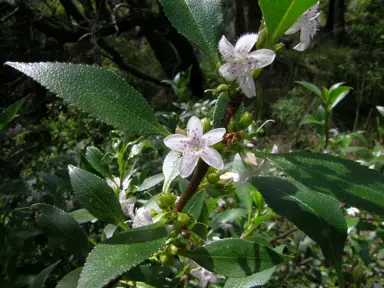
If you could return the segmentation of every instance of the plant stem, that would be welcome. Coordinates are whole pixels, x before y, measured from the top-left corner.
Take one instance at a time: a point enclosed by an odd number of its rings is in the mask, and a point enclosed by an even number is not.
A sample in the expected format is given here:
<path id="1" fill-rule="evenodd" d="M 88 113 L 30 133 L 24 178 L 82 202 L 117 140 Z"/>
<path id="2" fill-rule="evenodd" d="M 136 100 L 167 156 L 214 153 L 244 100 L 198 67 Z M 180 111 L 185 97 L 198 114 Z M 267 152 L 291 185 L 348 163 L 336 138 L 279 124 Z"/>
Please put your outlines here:
<path id="1" fill-rule="evenodd" d="M 199 162 L 188 185 L 186 189 L 176 204 L 176 211 L 182 211 L 185 205 L 188 201 L 196 192 L 200 184 L 203 179 L 209 168 L 209 165 L 202 161 Z M 235 92 L 227 106 L 226 109 L 224 118 L 220 127 L 227 128 L 231 118 L 236 112 L 238 108 L 244 99 L 244 95 L 239 92 Z"/>
<path id="2" fill-rule="evenodd" d="M 329 120 L 330 114 L 327 110 L 326 108 L 325 113 L 325 126 L 324 124 L 325 130 L 325 141 L 324 150 L 327 149 L 328 144 L 329 140 Z"/>
<path id="3" fill-rule="evenodd" d="M 272 244 L 281 239 L 284 239 L 285 238 L 294 232 L 298 230 L 299 229 L 295 227 L 285 232 L 280 234 L 268 242 L 270 242 Z"/>

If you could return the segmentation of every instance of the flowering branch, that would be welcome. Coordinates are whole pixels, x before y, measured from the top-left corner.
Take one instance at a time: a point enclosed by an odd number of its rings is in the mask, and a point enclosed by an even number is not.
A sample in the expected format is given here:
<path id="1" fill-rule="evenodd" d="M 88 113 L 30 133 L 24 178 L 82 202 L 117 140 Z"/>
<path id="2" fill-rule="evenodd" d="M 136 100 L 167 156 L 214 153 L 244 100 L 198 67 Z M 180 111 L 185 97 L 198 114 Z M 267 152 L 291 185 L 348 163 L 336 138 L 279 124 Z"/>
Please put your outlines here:
<path id="1" fill-rule="evenodd" d="M 188 185 L 186 189 L 176 204 L 176 211 L 182 211 L 185 205 L 188 201 L 196 192 L 200 184 L 203 179 L 210 166 L 203 161 L 199 161 L 199 162 Z M 244 99 L 244 95 L 238 91 L 233 96 L 227 106 L 224 118 L 221 124 L 222 129 L 227 127 L 231 118 L 236 112 L 238 108 Z"/>

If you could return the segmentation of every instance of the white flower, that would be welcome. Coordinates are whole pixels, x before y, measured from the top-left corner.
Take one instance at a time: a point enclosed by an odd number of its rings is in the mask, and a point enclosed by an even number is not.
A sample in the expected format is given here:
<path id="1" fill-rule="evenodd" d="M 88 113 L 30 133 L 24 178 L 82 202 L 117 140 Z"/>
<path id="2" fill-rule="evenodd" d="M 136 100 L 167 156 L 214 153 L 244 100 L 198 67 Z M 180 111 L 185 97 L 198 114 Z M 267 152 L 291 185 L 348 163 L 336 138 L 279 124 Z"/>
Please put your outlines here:
<path id="1" fill-rule="evenodd" d="M 272 63 L 275 58 L 275 51 L 268 49 L 262 49 L 250 52 L 257 41 L 258 36 L 255 32 L 250 34 L 246 34 L 240 37 L 235 46 L 235 48 L 223 35 L 219 43 L 219 49 L 222 55 L 227 62 L 219 68 L 219 73 L 228 81 L 234 81 L 236 78 L 239 86 L 245 95 L 250 98 L 256 96 L 256 90 L 252 74 L 253 70 L 262 68 Z"/>
<path id="2" fill-rule="evenodd" d="M 179 134 L 174 134 L 169 136 L 164 139 L 164 144 L 173 151 L 182 152 L 182 158 L 179 167 L 180 177 L 185 178 L 187 177 L 192 173 L 198 162 L 199 158 L 201 158 L 209 165 L 217 169 L 223 169 L 224 165 L 221 155 L 213 148 L 209 147 L 223 140 L 223 137 L 226 132 L 226 128 L 218 128 L 210 131 L 203 135 L 203 129 L 202 124 L 199 118 L 192 116 L 189 120 L 187 126 L 187 136 Z"/>
<path id="3" fill-rule="evenodd" d="M 134 216 L 134 207 L 137 199 L 135 198 L 137 197 L 131 197 L 127 199 L 126 198 L 126 193 L 123 189 L 119 194 L 119 200 L 123 213 L 125 216 L 133 218 Z"/>
<path id="4" fill-rule="evenodd" d="M 288 29 L 285 33 L 286 35 L 290 35 L 295 33 L 301 30 L 300 39 L 300 43 L 293 48 L 298 51 L 304 51 L 309 47 L 311 39 L 312 39 L 318 29 L 317 28 L 318 24 L 317 19 L 320 14 L 318 11 L 319 2 L 313 6 L 300 16 L 298 20 L 294 23 L 292 27 Z"/>
<path id="5" fill-rule="evenodd" d="M 153 224 L 155 222 L 150 213 L 151 208 L 147 207 L 141 207 L 137 209 L 133 218 L 132 228 L 136 228 Z M 155 205 L 152 205 L 152 209 L 156 210 L 157 212 L 161 213 L 162 211 L 157 204 L 153 204 Z M 160 219 L 159 217 L 158 221 Z"/>
<path id="6" fill-rule="evenodd" d="M 217 283 L 218 281 L 217 277 L 211 272 L 201 267 L 198 267 L 198 268 L 191 270 L 190 273 L 191 275 L 200 280 L 198 286 L 203 288 L 207 287 L 208 283 L 209 282 L 213 283 Z"/>
<path id="7" fill-rule="evenodd" d="M 348 215 L 353 217 L 360 213 L 360 210 L 354 207 L 349 207 L 351 208 L 347 208 L 346 211 Z"/>

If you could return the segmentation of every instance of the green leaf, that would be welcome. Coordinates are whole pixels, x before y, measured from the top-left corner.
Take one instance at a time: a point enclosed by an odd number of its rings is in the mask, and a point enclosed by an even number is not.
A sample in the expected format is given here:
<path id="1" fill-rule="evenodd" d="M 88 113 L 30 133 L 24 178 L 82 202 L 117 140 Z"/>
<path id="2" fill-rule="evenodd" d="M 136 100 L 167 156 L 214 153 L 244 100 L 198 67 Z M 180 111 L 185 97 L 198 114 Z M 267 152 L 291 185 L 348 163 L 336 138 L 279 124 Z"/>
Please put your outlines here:
<path id="1" fill-rule="evenodd" d="M 196 249 L 192 251 L 183 250 L 179 250 L 180 255 L 190 258 L 207 270 L 229 277 L 234 277 L 239 278 L 248 276 L 258 272 L 266 270 L 285 261 L 287 257 L 259 244 L 247 240 L 232 238 L 212 242 Z"/>
<path id="2" fill-rule="evenodd" d="M 252 213 L 253 199 L 253 194 L 257 192 L 257 190 L 253 185 L 246 182 L 244 183 L 236 183 L 235 189 L 236 193 L 240 200 L 245 206 L 247 210 L 249 217 Z"/>
<path id="3" fill-rule="evenodd" d="M 4 129 L 6 125 L 12 121 L 16 116 L 17 113 L 25 102 L 26 100 L 26 98 L 22 98 L 9 106 L 0 114 L 0 132 Z"/>
<path id="4" fill-rule="evenodd" d="M 123 273 L 134 267 L 150 257 L 160 249 L 165 243 L 167 239 L 167 233 L 164 226 L 152 225 L 113 235 L 113 237 L 101 243 L 95 247 L 89 255 L 80 277 L 77 288 L 87 288 L 102 287 Z"/>
<path id="5" fill-rule="evenodd" d="M 95 219 L 97 220 L 98 219 L 91 214 L 90 215 L 89 211 L 83 208 L 77 210 L 75 210 L 69 213 L 75 221 L 79 223 L 79 224 L 83 224 L 91 221 Z"/>
<path id="6" fill-rule="evenodd" d="M 209 216 L 207 204 L 204 201 L 201 211 L 200 216 L 197 221 L 199 222 L 193 227 L 192 231 L 196 233 L 197 235 L 203 239 L 206 239 L 208 234 L 208 225 Z"/>
<path id="7" fill-rule="evenodd" d="M 277 266 L 272 267 L 272 268 L 256 273 L 244 278 L 231 278 L 227 279 L 225 283 L 224 288 L 251 288 L 264 285 L 267 283 L 275 271 L 277 267 Z M 274 249 L 274 250 L 279 253 L 281 254 L 284 250 L 284 246 L 280 246 Z"/>
<path id="8" fill-rule="evenodd" d="M 69 165 L 69 173 L 74 193 L 76 197 L 81 203 L 92 215 L 108 224 L 110 223 L 121 227 L 125 227 L 124 223 L 125 219 L 119 202 L 113 191 L 105 181 L 97 176 L 79 168 Z"/>
<path id="9" fill-rule="evenodd" d="M 88 146 L 86 150 L 86 154 L 85 157 L 87 161 L 91 164 L 94 169 L 104 177 L 106 177 L 112 179 L 112 176 L 109 170 L 109 168 L 108 164 L 104 163 L 103 164 L 103 160 L 104 154 L 97 148 L 92 146 Z"/>
<path id="10" fill-rule="evenodd" d="M 202 1 L 188 0 L 160 0 L 165 12 L 171 23 L 178 31 L 188 39 L 197 45 L 208 55 L 215 61 L 219 60 L 217 49 L 221 34 L 221 29 L 223 18 L 222 6 L 220 0 L 206 0 Z"/>
<path id="11" fill-rule="evenodd" d="M 349 92 L 352 88 L 347 86 L 339 86 L 331 91 L 329 95 L 329 102 L 331 106 L 331 110 L 332 109 L 342 100 L 347 96 Z"/>
<path id="12" fill-rule="evenodd" d="M 226 94 L 227 93 L 222 92 L 218 97 L 217 101 L 214 108 L 213 115 L 213 128 L 220 128 L 221 126 L 222 120 L 223 120 L 225 116 L 226 108 L 229 102 L 229 100 Z"/>
<path id="13" fill-rule="evenodd" d="M 137 191 L 142 191 L 150 189 L 157 185 L 163 181 L 164 181 L 164 174 L 162 173 L 160 173 L 145 179 L 141 185 L 137 188 Z"/>
<path id="14" fill-rule="evenodd" d="M 241 218 L 247 214 L 247 212 L 245 209 L 239 208 L 234 208 L 236 209 L 232 209 L 224 210 L 226 211 L 220 213 L 216 216 L 212 225 L 212 228 L 213 230 L 218 228 L 222 223 L 235 222 L 240 222 Z"/>
<path id="15" fill-rule="evenodd" d="M 127 83 L 123 78 L 109 70 L 100 67 L 76 64 L 64 63 L 32 63 L 6 62 L 5 64 L 14 68 L 32 78 L 70 104 L 88 113 L 106 123 L 112 125 L 118 129 L 128 132 L 140 134 L 158 134 L 166 136 L 170 133 L 162 126 L 158 122 L 151 108 L 142 95 L 130 86 Z"/>
<path id="16" fill-rule="evenodd" d="M 81 272 L 83 268 L 82 267 L 76 268 L 78 269 L 73 270 L 67 274 L 61 279 L 56 287 L 57 288 L 76 288 L 77 286 L 78 281 L 80 277 Z"/>
<path id="17" fill-rule="evenodd" d="M 252 179 L 252 183 L 256 186 L 272 209 L 277 213 L 291 221 L 317 243 L 321 248 L 324 254 L 335 267 L 338 272 L 340 272 L 341 258 L 347 233 L 347 228 L 342 211 L 340 210 L 338 201 L 326 195 L 312 190 L 296 181 L 274 177 L 261 177 Z"/>
<path id="18" fill-rule="evenodd" d="M 323 121 L 319 121 L 315 116 L 308 114 L 309 115 L 305 115 L 305 116 L 301 122 L 300 121 L 300 126 L 303 125 L 310 124 L 323 125 L 326 123 Z"/>
<path id="19" fill-rule="evenodd" d="M 268 46 L 272 47 L 278 39 L 281 36 L 286 32 L 303 13 L 318 2 L 318 0 L 278 0 L 280 1 L 272 0 L 259 0 L 259 4 L 261 9 L 263 13 L 264 18 L 268 31 L 269 37 Z"/>
<path id="20" fill-rule="evenodd" d="M 308 89 L 314 93 L 322 99 L 323 99 L 323 95 L 320 89 L 316 86 L 308 82 L 304 81 L 297 81 L 295 82 L 303 86 Z"/>
<path id="21" fill-rule="evenodd" d="M 33 210 L 37 211 L 36 216 L 35 214 L 36 221 L 39 226 L 48 236 L 52 238 L 57 242 L 63 245 L 69 251 L 77 255 L 86 255 L 89 251 L 89 247 L 87 237 L 83 229 L 69 214 L 64 211 L 53 206 L 46 204 L 41 203 L 30 206 Z"/>
<path id="22" fill-rule="evenodd" d="M 176 151 L 170 151 L 166 156 L 163 162 L 162 170 L 164 175 L 163 192 L 168 192 L 169 189 L 172 182 L 179 174 L 179 167 L 181 159 L 182 154 Z"/>
<path id="23" fill-rule="evenodd" d="M 196 193 L 191 197 L 183 209 L 182 212 L 192 215 L 195 220 L 198 220 L 202 211 L 203 206 L 205 202 L 205 200 L 206 194 L 204 189 L 203 191 Z"/>
<path id="24" fill-rule="evenodd" d="M 259 155 L 266 158 L 279 167 L 287 174 L 311 189 L 322 193 L 337 199 L 342 202 L 361 209 L 381 215 L 384 215 L 384 175 L 353 161 L 325 154 L 305 152 L 293 152 L 295 153 Z"/>
<path id="25" fill-rule="evenodd" d="M 377 109 L 380 114 L 384 117 L 384 106 L 376 106 Z"/>
<path id="26" fill-rule="evenodd" d="M 61 261 L 60 259 L 59 261 L 58 261 L 46 268 L 41 271 L 33 280 L 29 287 L 30 288 L 40 288 L 44 287 L 44 284 L 49 275 L 52 271 Z"/>

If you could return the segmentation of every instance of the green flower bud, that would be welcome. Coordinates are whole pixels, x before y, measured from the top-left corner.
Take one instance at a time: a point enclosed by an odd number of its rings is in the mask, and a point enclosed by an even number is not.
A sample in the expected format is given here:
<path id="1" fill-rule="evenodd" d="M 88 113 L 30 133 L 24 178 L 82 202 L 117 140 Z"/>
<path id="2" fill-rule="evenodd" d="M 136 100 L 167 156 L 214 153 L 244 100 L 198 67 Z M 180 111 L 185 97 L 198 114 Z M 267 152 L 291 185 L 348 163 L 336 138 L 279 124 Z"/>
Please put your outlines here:
<path id="1" fill-rule="evenodd" d="M 229 133 L 237 131 L 237 124 L 234 118 L 232 117 L 230 120 L 229 124 L 228 125 L 228 131 Z"/>
<path id="2" fill-rule="evenodd" d="M 252 123 L 253 119 L 253 114 L 248 112 L 246 112 L 242 114 L 239 122 L 239 128 L 242 130 L 246 128 Z"/>
<path id="3" fill-rule="evenodd" d="M 178 247 L 172 244 L 168 246 L 168 250 L 172 256 L 173 254 L 174 256 L 178 254 Z"/>
<path id="4" fill-rule="evenodd" d="M 153 218 L 158 215 L 158 213 L 155 209 L 151 208 L 153 209 L 150 209 L 150 214 L 152 218 Z"/>
<path id="5" fill-rule="evenodd" d="M 181 223 L 186 226 L 189 224 L 190 224 L 191 220 L 190 216 L 188 214 L 184 213 L 178 213 L 177 220 L 177 222 Z"/>
<path id="6" fill-rule="evenodd" d="M 206 133 L 211 130 L 211 127 L 210 120 L 206 118 L 203 118 L 201 121 L 204 133 Z"/>
<path id="7" fill-rule="evenodd" d="M 266 28 L 264 28 L 258 32 L 258 39 L 256 44 L 256 48 L 259 49 L 264 48 L 264 45 L 266 41 L 268 36 L 268 32 Z"/>
<path id="8" fill-rule="evenodd" d="M 164 210 L 168 210 L 172 209 L 175 203 L 176 199 L 176 195 L 168 193 L 162 193 L 160 197 L 158 205 L 159 205 L 160 209 Z"/>
<path id="9" fill-rule="evenodd" d="M 228 86 L 225 84 L 220 84 L 217 88 L 215 92 L 218 93 L 228 91 Z"/>
<path id="10" fill-rule="evenodd" d="M 259 69 L 257 69 L 252 72 L 252 75 L 254 79 L 257 79 L 260 74 L 261 73 L 263 69 L 261 68 Z"/>
<path id="11" fill-rule="evenodd" d="M 216 173 L 211 173 L 207 175 L 207 179 L 210 184 L 214 184 L 218 182 L 220 180 L 220 176 Z"/>
<path id="12" fill-rule="evenodd" d="M 278 53 L 282 52 L 285 47 L 285 44 L 283 43 L 279 43 L 275 45 L 271 48 L 277 53 Z"/>
<path id="13" fill-rule="evenodd" d="M 168 264 L 168 266 L 171 262 L 172 263 L 171 255 L 166 252 L 161 252 L 158 256 L 159 261 L 163 264 Z"/>

